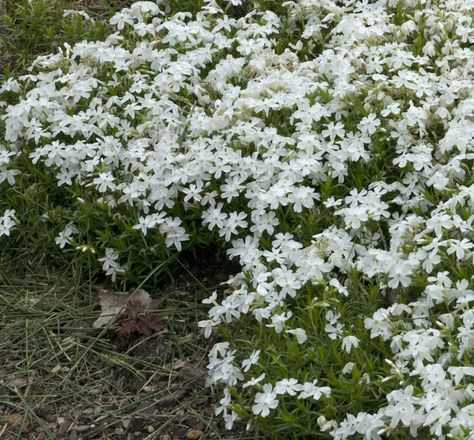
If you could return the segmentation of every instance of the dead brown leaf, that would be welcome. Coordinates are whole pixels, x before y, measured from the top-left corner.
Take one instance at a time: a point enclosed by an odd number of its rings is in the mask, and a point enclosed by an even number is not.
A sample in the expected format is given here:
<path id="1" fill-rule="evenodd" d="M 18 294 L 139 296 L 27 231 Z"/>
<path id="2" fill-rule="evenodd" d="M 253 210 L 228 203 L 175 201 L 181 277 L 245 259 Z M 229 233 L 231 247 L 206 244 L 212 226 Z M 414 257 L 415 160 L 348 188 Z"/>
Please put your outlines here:
<path id="1" fill-rule="evenodd" d="M 116 331 L 118 335 L 122 337 L 121 345 L 126 343 L 130 343 L 134 336 L 149 336 L 161 330 L 163 326 L 163 322 L 161 318 L 149 310 L 141 303 L 134 300 L 131 300 L 125 307 L 121 315 L 116 322 L 117 326 Z"/>
<path id="2" fill-rule="evenodd" d="M 143 289 L 139 289 L 132 292 L 124 293 L 117 292 L 104 289 L 100 289 L 99 293 L 101 312 L 99 316 L 93 324 L 93 328 L 102 328 L 113 320 L 116 316 L 120 316 L 123 312 L 128 304 L 133 300 L 133 302 L 140 305 L 142 309 L 147 311 L 151 308 L 152 300 L 149 294 Z"/>

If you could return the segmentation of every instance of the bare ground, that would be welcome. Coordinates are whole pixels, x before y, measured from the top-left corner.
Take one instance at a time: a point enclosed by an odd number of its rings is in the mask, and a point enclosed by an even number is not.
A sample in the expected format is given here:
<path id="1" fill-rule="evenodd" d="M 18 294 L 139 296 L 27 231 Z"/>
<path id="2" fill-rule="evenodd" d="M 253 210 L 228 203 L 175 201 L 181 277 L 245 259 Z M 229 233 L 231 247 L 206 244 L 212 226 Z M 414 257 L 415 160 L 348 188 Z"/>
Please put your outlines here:
<path id="1" fill-rule="evenodd" d="M 251 438 L 240 425 L 234 432 L 226 431 L 213 413 L 218 397 L 206 385 L 207 354 L 215 339 L 205 340 L 196 323 L 206 315 L 200 301 L 227 279 L 229 273 L 218 264 L 204 266 L 190 270 L 183 265 L 183 274 L 170 284 L 150 293 L 162 303 L 156 313 L 162 318 L 163 328 L 152 335 L 136 337 L 123 343 L 114 331 L 102 332 L 91 327 L 100 312 L 96 295 L 92 286 L 72 286 L 58 274 L 46 274 L 3 282 L 0 286 L 0 438 L 5 440 L 22 439 L 118 439 L 153 439 L 166 440 L 197 439 L 236 439 Z"/>

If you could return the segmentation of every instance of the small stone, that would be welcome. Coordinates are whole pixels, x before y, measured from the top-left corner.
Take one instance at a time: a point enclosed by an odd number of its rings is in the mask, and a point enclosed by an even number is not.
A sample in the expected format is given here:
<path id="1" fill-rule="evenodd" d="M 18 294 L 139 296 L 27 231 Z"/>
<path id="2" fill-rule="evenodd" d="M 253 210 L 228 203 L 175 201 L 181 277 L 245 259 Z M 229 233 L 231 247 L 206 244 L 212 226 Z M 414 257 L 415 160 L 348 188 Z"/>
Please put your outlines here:
<path id="1" fill-rule="evenodd" d="M 16 378 L 9 381 L 8 381 L 6 385 L 12 388 L 16 388 L 19 389 L 27 386 L 28 382 L 26 379 L 22 378 Z"/>
<path id="2" fill-rule="evenodd" d="M 159 440 L 171 440 L 171 437 L 167 434 L 162 434 L 164 435 L 160 435 Z"/>
<path id="3" fill-rule="evenodd" d="M 8 417 L 8 421 L 11 426 L 15 426 L 16 425 L 21 421 L 22 417 L 22 415 L 20 414 L 12 414 L 12 415 Z"/>
<path id="4" fill-rule="evenodd" d="M 204 432 L 200 430 L 194 429 L 192 429 L 187 432 L 186 437 L 189 440 L 199 440 L 204 434 Z"/>
<path id="5" fill-rule="evenodd" d="M 74 430 L 80 433 L 80 432 L 84 432 L 90 429 L 90 426 L 88 425 L 76 425 L 73 427 L 73 431 Z"/>
<path id="6" fill-rule="evenodd" d="M 155 430 L 156 429 L 152 426 L 151 425 L 147 426 L 147 432 L 149 433 L 153 433 Z M 161 437 L 164 437 L 162 436 L 160 436 L 160 439 L 161 440 Z M 164 435 L 167 436 L 167 434 Z"/>
<path id="7" fill-rule="evenodd" d="M 150 392 L 154 391 L 153 390 L 153 387 L 152 387 L 148 385 L 147 385 L 143 387 L 143 391 L 147 393 Z"/>
<path id="8" fill-rule="evenodd" d="M 176 359 L 171 365 L 171 369 L 176 370 L 180 369 L 186 365 L 186 362 L 182 359 Z"/>
<path id="9" fill-rule="evenodd" d="M 72 422 L 62 417 L 58 417 L 57 422 L 59 427 L 58 429 L 58 433 L 60 436 L 64 436 L 68 430 L 71 425 Z"/>
<path id="10" fill-rule="evenodd" d="M 59 372 L 61 369 L 62 368 L 61 365 L 57 364 L 56 366 L 51 369 L 51 373 L 55 374 Z"/>
<path id="11" fill-rule="evenodd" d="M 151 415 L 154 411 L 154 404 L 151 402 L 147 400 L 141 400 L 138 404 L 136 410 L 138 412 L 141 414 L 147 415 Z"/>
<path id="12" fill-rule="evenodd" d="M 132 419 L 130 418 L 125 418 L 121 420 L 122 425 L 124 429 L 128 429 L 130 426 Z"/>
<path id="13" fill-rule="evenodd" d="M 84 415 L 90 415 L 94 413 L 94 409 L 92 408 L 86 408 L 83 412 Z"/>

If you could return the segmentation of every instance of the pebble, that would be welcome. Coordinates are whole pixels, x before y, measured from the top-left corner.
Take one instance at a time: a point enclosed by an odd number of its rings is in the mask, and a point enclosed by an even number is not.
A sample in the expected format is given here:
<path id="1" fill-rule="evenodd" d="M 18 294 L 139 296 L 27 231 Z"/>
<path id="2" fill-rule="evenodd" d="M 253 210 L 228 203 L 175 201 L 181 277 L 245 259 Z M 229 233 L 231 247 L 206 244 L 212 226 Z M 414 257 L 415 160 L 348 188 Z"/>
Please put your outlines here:
<path id="1" fill-rule="evenodd" d="M 6 385 L 12 388 L 22 388 L 27 386 L 28 382 L 26 379 L 22 378 L 16 378 L 11 380 L 6 384 Z"/>
<path id="2" fill-rule="evenodd" d="M 90 429 L 92 427 L 89 425 L 74 425 L 72 429 L 80 433 L 80 432 L 84 432 Z"/>
<path id="3" fill-rule="evenodd" d="M 187 432 L 186 437 L 189 440 L 199 440 L 204 434 L 204 432 L 200 430 L 194 429 L 192 429 Z"/>
<path id="4" fill-rule="evenodd" d="M 20 414 L 13 414 L 9 416 L 8 419 L 9 424 L 13 426 L 17 425 L 21 420 L 22 419 L 22 415 Z"/>
<path id="5" fill-rule="evenodd" d="M 57 422 L 58 426 L 59 426 L 58 430 L 58 434 L 61 436 L 64 436 L 68 430 L 71 425 L 71 422 L 66 419 L 62 417 L 58 417 Z"/>
<path id="6" fill-rule="evenodd" d="M 121 420 L 122 425 L 124 429 L 128 429 L 129 428 L 132 421 L 132 419 L 130 418 L 125 418 Z"/>

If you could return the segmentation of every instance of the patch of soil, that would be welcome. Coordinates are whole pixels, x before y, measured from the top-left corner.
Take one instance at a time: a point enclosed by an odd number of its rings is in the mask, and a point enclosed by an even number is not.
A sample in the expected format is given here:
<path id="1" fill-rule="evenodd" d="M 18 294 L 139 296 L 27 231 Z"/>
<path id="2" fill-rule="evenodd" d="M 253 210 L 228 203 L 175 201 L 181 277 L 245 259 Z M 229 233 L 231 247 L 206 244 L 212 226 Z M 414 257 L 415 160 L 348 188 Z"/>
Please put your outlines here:
<path id="1" fill-rule="evenodd" d="M 58 354 L 59 365 L 53 367 L 42 365 L 40 358 L 27 375 L 18 376 L 19 366 L 26 362 L 23 354 L 11 352 L 8 358 L 0 359 L 0 404 L 0 438 L 5 440 L 22 439 L 40 440 L 53 439 L 79 440 L 84 439 L 149 439 L 168 440 L 243 439 L 244 427 L 239 425 L 232 431 L 226 431 L 220 419 L 214 416 L 214 408 L 220 398 L 206 386 L 207 368 L 207 353 L 217 339 L 205 339 L 197 325 L 198 320 L 205 318 L 205 310 L 200 301 L 216 289 L 222 289 L 222 284 L 235 269 L 218 261 L 210 264 L 208 260 L 188 267 L 187 263 L 183 265 L 183 273 L 170 284 L 150 294 L 153 298 L 160 298 L 160 307 L 156 312 L 164 324 L 161 330 L 150 335 L 137 337 L 125 346 L 118 344 L 114 333 L 107 333 L 97 340 L 85 355 L 82 349 L 74 358 L 74 349 Z M 85 347 L 90 343 L 91 337 L 82 339 L 75 334 L 75 346 Z M 62 328 L 61 345 L 65 347 L 69 336 Z M 107 347 L 101 355 L 101 344 Z"/>

